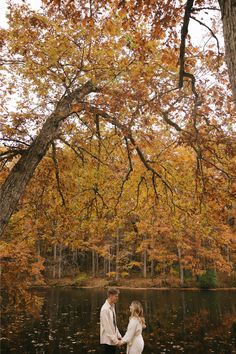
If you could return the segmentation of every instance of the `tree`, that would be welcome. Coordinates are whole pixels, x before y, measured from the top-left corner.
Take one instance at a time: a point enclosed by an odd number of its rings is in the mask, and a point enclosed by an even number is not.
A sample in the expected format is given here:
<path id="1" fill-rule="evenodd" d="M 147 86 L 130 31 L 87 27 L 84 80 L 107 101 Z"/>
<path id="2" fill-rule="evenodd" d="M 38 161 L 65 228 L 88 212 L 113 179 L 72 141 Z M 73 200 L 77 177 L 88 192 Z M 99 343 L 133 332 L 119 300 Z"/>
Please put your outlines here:
<path id="1" fill-rule="evenodd" d="M 101 120 L 108 127 L 113 124 L 116 133 L 135 151 L 146 168 L 152 176 L 154 190 L 158 180 L 164 185 L 170 195 L 173 195 L 173 189 L 164 177 L 165 172 L 162 168 L 154 170 L 140 141 L 146 136 L 156 134 L 156 126 L 176 131 L 183 143 L 189 144 L 196 153 L 199 169 L 202 169 L 205 142 L 201 140 L 201 133 L 198 126 L 203 117 L 205 124 L 204 128 L 209 131 L 212 121 L 220 114 L 224 117 L 231 115 L 231 107 L 225 96 L 217 90 L 218 99 L 211 102 L 217 111 L 209 110 L 210 90 L 200 86 L 205 79 L 199 81 L 199 86 L 196 91 L 194 71 L 198 70 L 197 60 L 192 59 L 197 52 L 189 43 L 186 56 L 187 27 L 194 1 L 187 1 L 183 26 L 180 53 L 180 71 L 179 90 L 176 82 L 178 71 L 175 64 L 178 60 L 178 42 L 175 30 L 182 16 L 183 5 L 173 7 L 169 0 L 158 7 L 154 2 L 131 4 L 103 1 L 88 5 L 85 1 L 81 1 L 79 11 L 73 3 L 57 2 L 53 4 L 55 11 L 50 7 L 45 7 L 42 13 L 33 13 L 26 5 L 11 7 L 9 30 L 1 31 L 3 59 L 2 63 L 5 75 L 5 85 L 2 93 L 8 93 L 3 103 L 4 112 L 2 142 L 9 142 L 1 155 L 3 162 L 17 156 L 18 160 L 1 187 L 0 194 L 0 233 L 2 234 L 36 168 L 55 139 L 72 131 L 80 142 L 83 138 L 83 128 L 88 127 L 99 138 Z M 17 91 L 22 93 L 17 112 L 9 112 L 8 94 Z M 31 129 L 31 124 L 36 124 L 38 132 L 32 139 L 26 137 L 26 131 Z M 207 58 L 199 54 L 199 60 L 207 64 Z M 197 6 L 205 5 L 203 1 L 196 1 Z M 226 139 L 222 130 L 219 134 L 222 139 Z M 12 74 L 8 72 L 7 65 L 11 66 Z M 220 8 L 228 13 L 222 3 Z M 143 129 L 142 133 L 136 134 L 139 128 Z M 146 22 L 139 22 L 143 15 Z M 215 70 L 213 66 L 210 73 L 214 75 Z M 99 4 L 106 12 L 100 11 Z M 169 32 L 170 25 L 174 29 Z M 16 43 L 16 33 L 19 39 Z M 38 102 L 32 106 L 32 101 Z M 169 31 L 168 42 L 166 35 Z M 161 62 L 165 62 L 164 69 Z"/>
<path id="2" fill-rule="evenodd" d="M 166 150 L 167 136 L 162 135 L 162 140 L 156 136 L 148 150 L 149 155 L 159 156 L 159 161 L 152 161 L 156 169 L 160 162 L 169 175 L 169 181 L 175 185 L 175 206 L 168 198 L 163 187 L 157 184 L 156 194 L 152 184 L 152 178 L 136 155 L 132 161 L 134 168 L 127 181 L 127 167 L 125 163 L 126 147 L 120 143 L 117 137 L 109 133 L 103 137 L 99 156 L 106 164 L 100 162 L 94 163 L 94 157 L 88 154 L 79 160 L 76 152 L 68 147 L 57 148 L 57 170 L 54 172 L 54 151 L 50 149 L 31 180 L 21 201 L 5 233 L 5 238 L 9 242 L 3 244 L 2 249 L 5 253 L 10 243 L 12 250 L 16 242 L 30 244 L 35 253 L 44 258 L 46 267 L 45 271 L 46 279 L 74 275 L 80 272 L 93 275 L 114 276 L 117 280 L 125 276 L 140 276 L 158 278 L 159 284 L 178 284 L 178 272 L 183 285 L 186 275 L 193 277 L 211 269 L 226 273 L 231 272 L 234 235 L 227 224 L 234 214 L 229 212 L 225 205 L 229 205 L 231 201 L 228 191 L 227 181 L 211 166 L 205 169 L 205 182 L 208 193 L 204 193 L 204 201 L 199 200 L 195 180 L 194 154 L 189 147 L 170 147 Z M 83 144 L 83 148 L 95 154 L 99 145 L 96 139 Z M 60 185 L 58 188 L 57 172 L 60 171 Z M 17 271 L 25 270 L 20 264 Z M 235 168 L 230 160 L 229 168 Z"/>

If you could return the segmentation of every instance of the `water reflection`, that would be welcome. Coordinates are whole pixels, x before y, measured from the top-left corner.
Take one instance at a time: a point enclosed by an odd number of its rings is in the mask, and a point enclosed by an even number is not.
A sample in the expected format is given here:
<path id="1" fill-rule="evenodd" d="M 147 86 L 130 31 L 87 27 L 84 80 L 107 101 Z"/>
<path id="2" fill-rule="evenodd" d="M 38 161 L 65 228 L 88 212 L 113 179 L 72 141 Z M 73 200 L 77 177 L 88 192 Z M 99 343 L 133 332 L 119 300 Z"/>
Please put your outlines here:
<path id="1" fill-rule="evenodd" d="M 140 300 L 144 307 L 145 315 L 148 326 L 144 332 L 145 348 L 144 353 L 208 353 L 227 354 L 236 353 L 236 291 L 168 291 L 146 290 L 121 290 L 120 300 L 117 306 L 118 323 L 120 331 L 124 333 L 128 322 L 129 310 L 129 305 L 132 300 Z M 35 318 L 24 314 L 17 315 L 13 313 L 2 319 L 1 354 L 16 353 L 30 354 L 73 353 L 99 353 L 99 311 L 106 297 L 106 290 L 84 289 L 51 289 L 36 292 L 45 300 L 39 316 Z M 8 331 L 10 322 L 15 323 L 15 330 Z M 15 316 L 20 316 L 17 321 Z"/>

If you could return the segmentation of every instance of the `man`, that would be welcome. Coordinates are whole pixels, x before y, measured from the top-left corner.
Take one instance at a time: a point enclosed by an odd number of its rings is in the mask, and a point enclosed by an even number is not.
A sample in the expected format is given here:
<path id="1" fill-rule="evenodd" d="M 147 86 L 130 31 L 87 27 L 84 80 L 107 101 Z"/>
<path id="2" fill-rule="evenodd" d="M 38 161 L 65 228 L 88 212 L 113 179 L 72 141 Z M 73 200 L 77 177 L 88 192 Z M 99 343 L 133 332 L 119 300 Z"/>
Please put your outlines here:
<path id="1" fill-rule="evenodd" d="M 107 299 L 101 309 L 100 314 L 100 342 L 103 347 L 103 354 L 115 354 L 117 346 L 120 343 L 121 337 L 119 330 L 118 330 L 116 321 L 115 304 L 117 303 L 119 294 L 119 290 L 114 288 L 109 288 L 107 292 Z"/>

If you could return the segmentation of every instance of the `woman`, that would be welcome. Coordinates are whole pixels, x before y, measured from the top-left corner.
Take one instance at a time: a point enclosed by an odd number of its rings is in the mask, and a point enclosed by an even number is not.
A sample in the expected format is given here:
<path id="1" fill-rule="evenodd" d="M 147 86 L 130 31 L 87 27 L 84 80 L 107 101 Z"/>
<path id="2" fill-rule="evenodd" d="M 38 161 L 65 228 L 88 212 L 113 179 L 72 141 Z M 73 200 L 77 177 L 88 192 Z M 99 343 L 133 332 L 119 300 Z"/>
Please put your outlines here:
<path id="1" fill-rule="evenodd" d="M 144 343 L 142 335 L 142 329 L 146 327 L 145 322 L 145 320 L 143 314 L 143 309 L 141 303 L 138 301 L 133 301 L 130 306 L 130 310 L 131 314 L 129 321 L 128 327 L 126 332 L 120 343 L 120 345 L 127 343 L 127 349 L 126 353 L 129 354 L 141 354 L 143 350 L 144 346 Z"/>

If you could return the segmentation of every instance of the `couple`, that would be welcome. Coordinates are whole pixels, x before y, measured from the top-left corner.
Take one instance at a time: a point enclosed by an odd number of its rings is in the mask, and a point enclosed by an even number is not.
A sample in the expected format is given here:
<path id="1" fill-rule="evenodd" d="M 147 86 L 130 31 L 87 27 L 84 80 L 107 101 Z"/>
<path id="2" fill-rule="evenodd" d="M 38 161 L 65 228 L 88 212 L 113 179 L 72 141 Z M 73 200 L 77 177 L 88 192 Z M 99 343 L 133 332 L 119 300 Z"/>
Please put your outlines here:
<path id="1" fill-rule="evenodd" d="M 116 348 L 124 344 L 127 344 L 127 354 L 141 354 L 144 347 L 144 343 L 142 335 L 142 329 L 145 328 L 145 320 L 143 316 L 143 309 L 141 304 L 137 301 L 133 301 L 130 306 L 130 310 L 131 314 L 127 330 L 122 339 L 122 337 L 117 327 L 116 319 L 115 306 L 118 300 L 119 293 L 119 289 L 110 288 L 107 292 L 107 299 L 101 309 L 100 316 L 100 342 L 103 347 L 103 353 L 106 354 L 110 353 L 115 354 L 116 352 Z"/>

